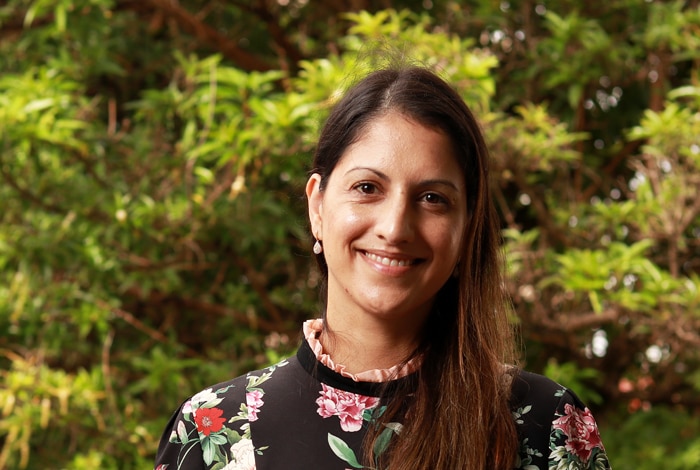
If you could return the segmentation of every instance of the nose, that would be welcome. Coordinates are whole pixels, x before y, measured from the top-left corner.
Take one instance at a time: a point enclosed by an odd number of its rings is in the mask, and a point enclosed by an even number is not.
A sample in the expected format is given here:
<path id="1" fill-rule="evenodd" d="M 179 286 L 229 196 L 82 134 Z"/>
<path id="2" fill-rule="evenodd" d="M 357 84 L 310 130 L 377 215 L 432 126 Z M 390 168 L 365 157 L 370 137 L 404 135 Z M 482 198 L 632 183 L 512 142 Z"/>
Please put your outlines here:
<path id="1" fill-rule="evenodd" d="M 375 223 L 375 234 L 381 239 L 390 244 L 395 245 L 412 241 L 415 235 L 415 215 L 411 201 L 404 193 L 398 193 L 387 199 L 377 208 Z"/>

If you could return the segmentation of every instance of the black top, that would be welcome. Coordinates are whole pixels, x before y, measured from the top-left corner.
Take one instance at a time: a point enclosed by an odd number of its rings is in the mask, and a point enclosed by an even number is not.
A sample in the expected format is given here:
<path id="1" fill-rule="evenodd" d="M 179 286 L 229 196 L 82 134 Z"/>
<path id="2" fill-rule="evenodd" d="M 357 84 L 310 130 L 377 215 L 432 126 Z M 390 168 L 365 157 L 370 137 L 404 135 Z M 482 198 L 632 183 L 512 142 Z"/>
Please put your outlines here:
<path id="1" fill-rule="evenodd" d="M 189 398 L 172 417 L 161 439 L 155 466 L 156 470 L 256 470 L 360 469 L 362 441 L 368 427 L 384 405 L 379 403 L 379 394 L 391 389 L 397 382 L 386 384 L 353 381 L 319 363 L 305 340 L 296 355 L 275 365 L 211 387 Z M 516 469 L 610 469 L 594 418 L 590 412 L 572 392 L 543 376 L 521 371 L 514 378 L 511 400 L 513 416 L 519 433 L 520 447 Z M 395 432 L 400 432 L 401 424 L 391 423 L 382 434 L 388 441 Z M 413 380 L 410 376 L 398 380 Z"/>

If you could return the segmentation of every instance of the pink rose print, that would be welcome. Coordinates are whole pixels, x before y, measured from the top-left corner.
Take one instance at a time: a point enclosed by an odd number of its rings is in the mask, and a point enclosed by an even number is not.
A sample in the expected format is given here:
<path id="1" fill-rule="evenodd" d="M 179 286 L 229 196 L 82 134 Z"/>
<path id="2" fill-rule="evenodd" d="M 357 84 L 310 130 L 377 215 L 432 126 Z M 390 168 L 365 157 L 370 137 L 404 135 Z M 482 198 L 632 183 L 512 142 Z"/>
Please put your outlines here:
<path id="1" fill-rule="evenodd" d="M 593 449 L 603 447 L 596 423 L 588 407 L 582 411 L 570 404 L 565 404 L 565 414 L 557 419 L 553 423 L 553 428 L 560 430 L 567 436 L 565 446 L 567 451 L 577 456 L 581 462 L 586 463 L 589 461 Z"/>
<path id="2" fill-rule="evenodd" d="M 258 390 L 254 390 L 246 393 L 246 402 L 248 409 L 248 421 L 252 422 L 258 420 L 258 414 L 259 410 L 264 404 L 262 397 L 264 395 L 262 391 Z"/>
<path id="3" fill-rule="evenodd" d="M 317 413 L 324 418 L 328 418 L 332 416 L 339 416 L 341 427 L 345 432 L 355 432 L 361 429 L 363 419 L 362 417 L 364 410 L 373 408 L 378 405 L 379 399 L 374 397 L 370 397 L 343 391 L 322 384 L 323 390 L 319 392 L 321 396 L 316 401 L 318 407 Z"/>

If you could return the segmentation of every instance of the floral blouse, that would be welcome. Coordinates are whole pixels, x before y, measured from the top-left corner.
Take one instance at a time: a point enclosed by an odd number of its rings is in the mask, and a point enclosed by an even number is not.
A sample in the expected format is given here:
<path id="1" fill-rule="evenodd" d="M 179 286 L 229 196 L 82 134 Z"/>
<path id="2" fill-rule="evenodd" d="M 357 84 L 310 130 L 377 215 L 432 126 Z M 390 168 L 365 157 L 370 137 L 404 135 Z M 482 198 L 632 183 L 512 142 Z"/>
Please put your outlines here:
<path id="1" fill-rule="evenodd" d="M 328 367 L 318 360 L 318 354 L 305 339 L 296 355 L 275 365 L 214 386 L 198 393 L 185 401 L 168 423 L 159 447 L 155 466 L 155 470 L 307 470 L 312 469 L 335 470 L 365 469 L 360 455 L 363 437 L 374 416 L 383 412 L 379 397 L 380 383 L 355 380 Z M 514 380 L 511 400 L 513 417 L 518 428 L 520 443 L 516 469 L 532 470 L 545 469 L 569 470 L 588 469 L 604 470 L 610 468 L 596 423 L 591 413 L 571 391 L 540 375 L 520 371 Z M 401 423 L 389 423 L 379 440 L 387 445 L 394 433 L 400 433 Z"/>

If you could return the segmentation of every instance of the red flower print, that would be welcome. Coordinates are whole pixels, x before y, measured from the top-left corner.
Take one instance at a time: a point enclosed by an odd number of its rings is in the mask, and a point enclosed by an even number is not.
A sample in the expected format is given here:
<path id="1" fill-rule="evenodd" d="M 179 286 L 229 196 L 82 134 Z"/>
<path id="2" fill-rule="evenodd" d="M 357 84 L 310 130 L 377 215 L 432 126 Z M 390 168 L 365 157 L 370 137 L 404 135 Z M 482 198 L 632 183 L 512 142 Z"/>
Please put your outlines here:
<path id="1" fill-rule="evenodd" d="M 200 408 L 196 409 L 194 418 L 197 426 L 198 431 L 208 437 L 212 432 L 216 432 L 222 429 L 225 419 L 221 417 L 223 410 L 216 408 Z"/>
<path id="2" fill-rule="evenodd" d="M 567 436 L 565 446 L 567 451 L 577 456 L 582 463 L 588 463 L 594 448 L 603 448 L 602 443 L 596 423 L 589 409 L 581 410 L 570 404 L 565 404 L 564 415 L 560 417 L 553 422 L 553 428 L 560 430 Z"/>
<path id="3" fill-rule="evenodd" d="M 264 394 L 259 390 L 254 390 L 246 393 L 246 402 L 248 409 L 248 419 L 250 422 L 258 420 L 258 414 L 259 410 L 264 404 L 262 397 Z"/>
<path id="4" fill-rule="evenodd" d="M 374 408 L 379 402 L 379 398 L 365 396 L 344 391 L 322 384 L 323 388 L 316 402 L 319 407 L 317 411 L 319 415 L 325 418 L 333 416 L 339 416 L 341 427 L 345 432 L 355 432 L 361 429 L 363 419 L 362 417 L 364 410 Z"/>

